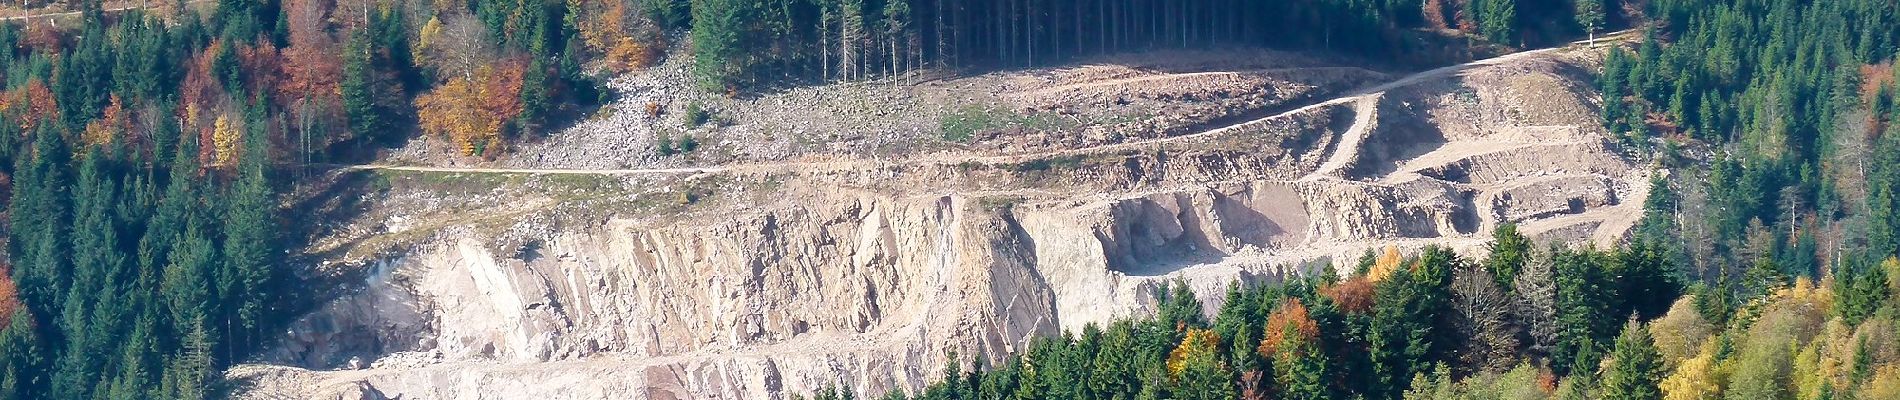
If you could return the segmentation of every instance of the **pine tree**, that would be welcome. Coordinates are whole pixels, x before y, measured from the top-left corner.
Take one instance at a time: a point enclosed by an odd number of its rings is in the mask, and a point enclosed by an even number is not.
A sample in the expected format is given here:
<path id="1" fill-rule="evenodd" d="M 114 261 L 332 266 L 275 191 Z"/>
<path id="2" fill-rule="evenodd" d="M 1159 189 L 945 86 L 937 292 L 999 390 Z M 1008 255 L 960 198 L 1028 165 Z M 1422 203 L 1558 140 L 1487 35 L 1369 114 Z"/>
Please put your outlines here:
<path id="1" fill-rule="evenodd" d="M 1499 286 L 1507 288 L 1514 282 L 1518 271 L 1522 269 L 1530 254 L 1532 245 L 1529 239 L 1518 233 L 1516 224 L 1504 223 L 1495 228 L 1492 235 L 1492 241 L 1489 245 L 1490 255 L 1485 261 L 1484 266 L 1488 273 L 1496 278 Z"/>
<path id="2" fill-rule="evenodd" d="M 1645 325 L 1638 324 L 1633 319 L 1617 339 L 1610 355 L 1610 364 L 1604 367 L 1598 394 L 1604 400 L 1660 400 L 1663 396 L 1658 386 L 1663 376 L 1663 364 Z"/>
<path id="3" fill-rule="evenodd" d="M 1607 333 L 1614 332 L 1613 313 L 1612 295 L 1605 285 L 1604 255 L 1594 250 L 1560 251 L 1553 256 L 1557 337 L 1551 356 L 1553 369 L 1562 374 L 1592 372 L 1594 368 L 1573 372 L 1570 368 L 1577 365 L 1592 366 L 1595 362 L 1588 345 L 1604 342 Z"/>
<path id="4" fill-rule="evenodd" d="M 1290 335 L 1293 339 L 1281 347 L 1280 352 L 1273 359 L 1274 369 L 1281 399 L 1300 400 L 1317 400 L 1337 398 L 1332 392 L 1328 383 L 1334 376 L 1328 369 L 1329 362 L 1324 354 L 1312 340 Z"/>
<path id="5" fill-rule="evenodd" d="M 1374 388 L 1369 388 L 1368 393 L 1377 396 L 1396 397 L 1411 384 L 1409 379 L 1449 353 L 1455 342 L 1446 339 L 1453 335 L 1449 317 L 1451 269 L 1462 262 L 1447 249 L 1430 245 L 1408 269 L 1394 272 L 1378 285 L 1368 341 L 1371 347 L 1369 356 L 1373 364 L 1373 373 L 1379 380 Z"/>
<path id="6" fill-rule="evenodd" d="M 70 285 L 69 254 L 66 240 L 71 224 L 69 217 L 65 163 L 68 152 L 60 134 L 53 132 L 49 124 L 41 124 L 35 133 L 32 150 L 16 159 L 20 165 L 15 167 L 13 189 L 8 216 L 11 220 L 9 238 L 14 262 L 13 277 L 19 288 L 22 302 L 37 314 L 51 316 L 54 304 L 59 304 Z"/>
<path id="7" fill-rule="evenodd" d="M 1494 42 L 1506 44 L 1514 44 L 1517 24 L 1517 0 L 1472 0 L 1472 4 L 1479 9 L 1478 14 L 1479 30 L 1482 35 Z"/>
<path id="8" fill-rule="evenodd" d="M 722 91 L 728 87 L 737 84 L 748 67 L 747 52 L 743 41 L 748 15 L 744 12 L 748 1 L 738 0 L 694 0 L 691 7 L 693 23 L 691 34 L 694 46 L 694 58 L 693 71 L 700 87 L 705 90 Z"/>

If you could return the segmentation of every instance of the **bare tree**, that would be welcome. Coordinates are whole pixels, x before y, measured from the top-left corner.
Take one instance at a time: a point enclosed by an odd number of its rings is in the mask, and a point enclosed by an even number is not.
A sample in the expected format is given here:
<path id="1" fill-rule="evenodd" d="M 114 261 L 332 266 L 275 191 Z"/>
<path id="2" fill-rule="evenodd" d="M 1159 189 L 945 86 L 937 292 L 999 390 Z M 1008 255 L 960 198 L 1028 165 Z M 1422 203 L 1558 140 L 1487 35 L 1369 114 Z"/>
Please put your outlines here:
<path id="1" fill-rule="evenodd" d="M 1519 347 L 1518 328 L 1510 322 L 1511 300 L 1488 271 L 1475 264 L 1466 264 L 1455 270 L 1451 288 L 1454 314 L 1453 323 L 1462 337 L 1467 338 L 1457 351 L 1456 355 L 1459 366 L 1471 372 L 1486 371 L 1502 371 L 1515 365 L 1514 355 Z"/>
<path id="2" fill-rule="evenodd" d="M 1556 324 L 1555 296 L 1556 290 L 1549 251 L 1536 251 L 1513 280 L 1513 319 L 1530 338 L 1527 342 L 1529 352 L 1533 354 L 1548 354 L 1557 341 L 1558 331 Z"/>
<path id="3" fill-rule="evenodd" d="M 491 40 L 487 37 L 488 31 L 480 22 L 469 16 L 453 13 L 448 13 L 439 17 L 443 19 L 441 29 L 431 37 L 423 40 L 432 59 L 436 64 L 438 70 L 450 75 L 457 75 L 466 79 L 471 78 L 482 65 L 495 59 Z"/>

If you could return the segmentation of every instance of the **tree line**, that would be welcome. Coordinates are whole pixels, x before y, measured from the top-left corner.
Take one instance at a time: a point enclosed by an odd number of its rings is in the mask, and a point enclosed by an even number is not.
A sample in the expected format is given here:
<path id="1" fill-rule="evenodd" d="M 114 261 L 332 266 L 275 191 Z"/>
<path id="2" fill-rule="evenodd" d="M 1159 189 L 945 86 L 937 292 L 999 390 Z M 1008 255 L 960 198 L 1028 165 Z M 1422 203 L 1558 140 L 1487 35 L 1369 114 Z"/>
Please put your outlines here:
<path id="1" fill-rule="evenodd" d="M 1626 23 L 1623 0 L 1319 0 L 1315 1 L 1259 0 L 1171 1 L 1163 0 L 705 0 L 679 1 L 648 0 L 647 14 L 673 26 L 690 25 L 696 76 L 710 89 L 742 90 L 786 81 L 805 82 L 888 77 L 926 68 L 1013 67 L 1048 65 L 1082 56 L 1159 48 L 1202 48 L 1222 46 L 1265 46 L 1320 50 L 1398 60 L 1415 58 L 1424 44 L 1414 29 L 1456 30 L 1505 45 L 1541 44 Z"/>

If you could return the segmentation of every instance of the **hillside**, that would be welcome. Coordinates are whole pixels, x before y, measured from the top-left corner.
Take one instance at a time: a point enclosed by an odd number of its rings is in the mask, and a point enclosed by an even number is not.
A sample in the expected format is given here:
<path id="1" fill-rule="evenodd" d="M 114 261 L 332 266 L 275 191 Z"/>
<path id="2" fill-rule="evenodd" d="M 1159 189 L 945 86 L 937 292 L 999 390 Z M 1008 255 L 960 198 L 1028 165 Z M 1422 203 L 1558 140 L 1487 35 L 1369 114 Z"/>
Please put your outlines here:
<path id="1" fill-rule="evenodd" d="M 1900 399 L 1900 80 L 1900 2 L 1874 0 L 474 0 L 457 2 L 296 0 L 24 1 L 0 5 L 0 400 L 277 398 L 1164 399 Z"/>

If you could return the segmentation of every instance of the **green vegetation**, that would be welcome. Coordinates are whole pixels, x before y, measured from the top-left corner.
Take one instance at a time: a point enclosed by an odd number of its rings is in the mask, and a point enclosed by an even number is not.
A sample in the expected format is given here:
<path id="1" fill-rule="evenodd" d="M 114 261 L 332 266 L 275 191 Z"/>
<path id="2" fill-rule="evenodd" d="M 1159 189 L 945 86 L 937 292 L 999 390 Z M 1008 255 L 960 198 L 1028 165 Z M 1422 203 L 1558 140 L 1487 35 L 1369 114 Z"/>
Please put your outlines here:
<path id="1" fill-rule="evenodd" d="M 0 399 L 196 399 L 222 396 L 217 372 L 267 346 L 286 323 L 314 300 L 287 254 L 277 193 L 309 163 L 348 162 L 382 145 L 438 128 L 477 152 L 506 147 L 498 138 L 530 131 L 575 103 L 597 99 L 592 79 L 580 74 L 580 58 L 598 53 L 578 41 L 585 19 L 566 19 L 566 6 L 593 2 L 470 1 L 445 10 L 416 9 L 385 1 L 354 3 L 303 0 L 221 1 L 207 11 L 160 15 L 134 10 L 105 14 L 94 8 L 59 26 L 0 24 L 0 92 L 0 170 L 7 179 L 8 261 L 0 267 Z"/>
<path id="2" fill-rule="evenodd" d="M 1653 149 L 1667 165 L 1684 166 L 1674 187 L 1657 186 L 1663 196 L 1652 196 L 1650 216 L 1638 233 L 1666 244 L 1664 252 L 1690 268 L 1694 277 L 1724 291 L 1715 300 L 1755 297 L 1790 277 L 1833 278 L 1838 282 L 1860 279 L 1855 260 L 1888 258 L 1899 251 L 1900 207 L 1892 193 L 1900 193 L 1900 133 L 1892 122 L 1900 115 L 1882 105 L 1894 103 L 1894 74 L 1889 67 L 1900 48 L 1900 6 L 1884 0 L 1812 2 L 1769 0 L 1675 0 L 1654 2 L 1648 14 L 1658 22 L 1635 51 L 1617 50 L 1610 53 L 1599 82 L 1607 101 L 1603 109 L 1606 125 L 1635 149 Z M 1714 156 L 1698 160 L 1676 158 L 1682 148 L 1713 150 Z"/>
<path id="3" fill-rule="evenodd" d="M 699 103 L 695 101 L 688 104 L 686 108 L 684 117 L 686 125 L 690 127 L 695 127 L 703 125 L 713 120 L 713 114 Z"/>
<path id="4" fill-rule="evenodd" d="M 698 149 L 700 145 L 699 141 L 691 133 L 681 133 L 677 139 L 669 134 L 664 133 L 660 133 L 657 139 L 656 150 L 660 155 L 665 156 L 679 155 L 691 152 Z"/>
<path id="5" fill-rule="evenodd" d="M 1050 130 L 1066 128 L 1071 124 L 1057 116 L 1048 114 L 1025 115 L 1000 108 L 973 105 L 965 107 L 940 117 L 939 127 L 941 138 L 946 141 L 958 143 L 969 143 L 979 134 L 1010 129 L 1039 130 Z"/>
<path id="6" fill-rule="evenodd" d="M 941 138 L 947 141 L 958 143 L 969 143 L 977 133 L 997 129 L 1005 126 L 1007 117 L 998 115 L 996 109 L 977 106 L 969 106 L 941 117 L 940 124 Z"/>

